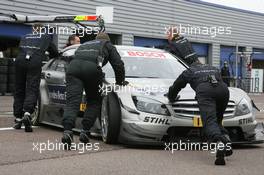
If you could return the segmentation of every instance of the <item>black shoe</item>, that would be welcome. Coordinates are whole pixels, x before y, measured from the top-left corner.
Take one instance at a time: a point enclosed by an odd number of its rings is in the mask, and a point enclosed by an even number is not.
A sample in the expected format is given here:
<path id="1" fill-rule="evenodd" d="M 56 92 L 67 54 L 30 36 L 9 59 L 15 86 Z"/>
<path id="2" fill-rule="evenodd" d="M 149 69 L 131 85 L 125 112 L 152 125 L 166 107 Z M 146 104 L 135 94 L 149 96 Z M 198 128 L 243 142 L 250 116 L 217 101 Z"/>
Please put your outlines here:
<path id="1" fill-rule="evenodd" d="M 217 150 L 216 156 L 215 165 L 225 165 L 226 164 L 225 161 L 225 156 L 226 152 L 225 154 L 225 148 L 221 148 L 223 149 L 217 149 Z M 225 143 L 219 142 L 218 141 L 217 145 L 219 144 L 223 144 Z"/>
<path id="2" fill-rule="evenodd" d="M 89 136 L 89 131 L 85 130 L 82 130 L 80 134 L 79 140 L 81 141 L 79 142 L 86 143 L 84 144 L 89 143 L 89 139 L 88 134 Z"/>
<path id="3" fill-rule="evenodd" d="M 73 132 L 70 130 L 66 130 L 63 132 L 63 136 L 61 140 L 64 145 L 64 149 L 66 150 L 70 150 L 71 148 L 71 144 L 73 140 Z"/>
<path id="4" fill-rule="evenodd" d="M 20 118 L 16 118 L 15 121 L 15 123 L 13 127 L 15 129 L 21 129 L 22 123 L 22 119 Z"/>
<path id="5" fill-rule="evenodd" d="M 225 155 L 224 151 L 222 151 L 218 150 L 217 153 L 215 163 L 215 165 L 225 165 L 226 164 L 225 161 Z"/>
<path id="6" fill-rule="evenodd" d="M 26 111 L 22 120 L 24 124 L 25 128 L 25 132 L 32 132 L 33 130 L 32 129 L 31 118 L 29 113 L 27 112 Z"/>

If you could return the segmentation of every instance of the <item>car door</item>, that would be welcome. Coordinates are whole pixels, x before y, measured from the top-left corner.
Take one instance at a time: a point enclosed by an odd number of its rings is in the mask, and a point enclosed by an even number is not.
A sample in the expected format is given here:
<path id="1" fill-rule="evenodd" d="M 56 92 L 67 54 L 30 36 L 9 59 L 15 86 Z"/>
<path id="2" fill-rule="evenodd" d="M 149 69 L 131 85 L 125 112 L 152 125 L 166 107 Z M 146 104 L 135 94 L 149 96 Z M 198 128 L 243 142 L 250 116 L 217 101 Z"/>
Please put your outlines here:
<path id="1" fill-rule="evenodd" d="M 64 60 L 58 59 L 59 60 L 54 60 L 51 64 L 47 69 L 44 76 L 46 81 L 46 84 L 51 104 L 65 104 L 66 100 L 65 87 L 66 87 L 65 80 L 65 66 L 66 62 Z"/>
<path id="2" fill-rule="evenodd" d="M 66 102 L 66 92 L 65 75 L 66 63 L 64 60 L 60 59 L 55 59 L 57 60 L 53 60 L 45 70 L 42 76 L 44 77 L 46 84 L 46 89 L 48 93 L 49 103 L 47 106 L 46 112 L 44 116 L 44 120 L 49 123 L 52 124 L 60 125 L 63 115 L 63 108 Z"/>

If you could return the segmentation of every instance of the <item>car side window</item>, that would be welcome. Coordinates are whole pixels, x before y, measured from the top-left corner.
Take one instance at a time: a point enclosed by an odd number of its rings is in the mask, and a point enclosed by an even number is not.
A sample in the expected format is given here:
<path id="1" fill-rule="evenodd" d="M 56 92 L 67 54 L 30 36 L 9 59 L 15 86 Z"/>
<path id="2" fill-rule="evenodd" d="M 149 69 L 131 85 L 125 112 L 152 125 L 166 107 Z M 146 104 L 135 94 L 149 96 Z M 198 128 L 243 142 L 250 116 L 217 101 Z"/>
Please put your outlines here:
<path id="1" fill-rule="evenodd" d="M 66 61 L 62 60 L 59 60 L 55 70 L 57 71 L 64 72 L 65 72 L 66 67 L 65 64 L 66 66 Z"/>
<path id="2" fill-rule="evenodd" d="M 55 60 L 52 62 L 51 63 L 48 67 L 47 69 L 50 70 L 55 70 L 57 66 L 58 62 L 58 60 Z"/>

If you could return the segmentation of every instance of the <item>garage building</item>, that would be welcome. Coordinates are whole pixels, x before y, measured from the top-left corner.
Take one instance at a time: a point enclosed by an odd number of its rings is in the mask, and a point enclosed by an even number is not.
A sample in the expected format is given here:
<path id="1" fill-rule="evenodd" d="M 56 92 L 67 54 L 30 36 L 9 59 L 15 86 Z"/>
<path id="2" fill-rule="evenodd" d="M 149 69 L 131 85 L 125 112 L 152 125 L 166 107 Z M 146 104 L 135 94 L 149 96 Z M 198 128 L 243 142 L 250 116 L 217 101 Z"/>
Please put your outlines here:
<path id="1" fill-rule="evenodd" d="M 230 66 L 230 72 L 233 77 L 239 77 L 241 81 L 240 86 L 251 85 L 250 91 L 262 92 L 263 88 L 264 48 L 264 14 L 237 9 L 213 4 L 195 0 L 187 0 L 183 1 L 171 0 L 111 0 L 107 1 L 101 0 L 93 0 L 89 1 L 83 0 L 59 0 L 55 1 L 49 0 L 2 0 L 0 3 L 0 13 L 13 13 L 27 15 L 52 15 L 71 14 L 75 15 L 84 14 L 95 14 L 97 6 L 110 6 L 114 7 L 114 22 L 106 25 L 107 32 L 111 34 L 111 38 L 115 44 L 143 46 L 152 47 L 154 46 L 159 47 L 167 43 L 165 32 L 167 27 L 173 25 L 182 26 L 186 30 L 190 30 L 186 35 L 193 44 L 195 50 L 202 61 L 215 66 L 222 67 L 224 61 L 228 61 Z M 22 24 L 0 23 L 0 44 L 1 50 L 8 50 L 9 56 L 15 56 L 15 49 L 9 49 L 16 47 L 21 36 L 30 31 L 30 26 Z M 254 69 L 258 69 L 258 87 L 263 87 L 256 90 L 255 86 L 256 82 L 251 77 L 250 62 Z M 54 38 L 60 49 L 64 46 L 68 35 L 59 35 Z M 201 29 L 209 28 L 209 31 L 196 32 L 197 27 Z M 236 48 L 240 53 L 236 60 Z M 217 29 L 219 33 L 215 33 Z"/>

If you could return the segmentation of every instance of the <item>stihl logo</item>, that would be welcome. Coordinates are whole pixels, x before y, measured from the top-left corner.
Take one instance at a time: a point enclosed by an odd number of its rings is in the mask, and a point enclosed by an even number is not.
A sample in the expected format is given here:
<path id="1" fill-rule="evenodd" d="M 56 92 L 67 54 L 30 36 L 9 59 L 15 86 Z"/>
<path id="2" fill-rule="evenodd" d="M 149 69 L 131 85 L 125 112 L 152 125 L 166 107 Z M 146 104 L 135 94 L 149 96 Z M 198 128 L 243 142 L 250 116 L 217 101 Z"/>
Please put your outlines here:
<path id="1" fill-rule="evenodd" d="M 144 122 L 153 123 L 158 124 L 162 124 L 169 125 L 169 119 L 164 118 L 152 117 L 145 117 L 144 120 Z"/>

